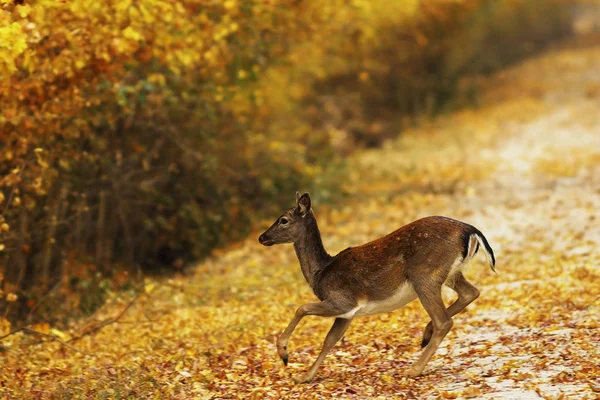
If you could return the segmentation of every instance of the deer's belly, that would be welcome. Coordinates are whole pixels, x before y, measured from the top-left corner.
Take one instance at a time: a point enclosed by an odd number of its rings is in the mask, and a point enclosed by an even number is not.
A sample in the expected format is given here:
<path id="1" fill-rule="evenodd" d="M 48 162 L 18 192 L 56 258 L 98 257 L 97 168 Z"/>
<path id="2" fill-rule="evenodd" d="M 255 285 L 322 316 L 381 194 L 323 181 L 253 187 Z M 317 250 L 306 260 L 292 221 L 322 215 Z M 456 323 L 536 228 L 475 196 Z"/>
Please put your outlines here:
<path id="1" fill-rule="evenodd" d="M 402 307 L 417 298 L 417 294 L 409 283 L 404 283 L 395 291 L 393 295 L 384 300 L 372 301 L 362 301 L 352 310 L 342 315 L 336 316 L 339 318 L 351 318 L 357 316 L 365 316 L 378 314 L 392 311 Z"/>

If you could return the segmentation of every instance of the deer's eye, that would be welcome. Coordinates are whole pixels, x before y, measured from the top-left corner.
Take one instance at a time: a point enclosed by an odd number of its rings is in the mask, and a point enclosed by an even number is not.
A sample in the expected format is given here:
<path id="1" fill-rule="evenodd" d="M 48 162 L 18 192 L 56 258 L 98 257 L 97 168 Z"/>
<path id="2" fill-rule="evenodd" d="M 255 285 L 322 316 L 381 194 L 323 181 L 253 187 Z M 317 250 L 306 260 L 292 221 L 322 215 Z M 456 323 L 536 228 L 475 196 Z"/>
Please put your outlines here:
<path id="1" fill-rule="evenodd" d="M 281 224 L 284 225 L 288 224 L 288 222 L 289 222 L 287 218 L 283 217 L 282 217 L 280 221 Z"/>

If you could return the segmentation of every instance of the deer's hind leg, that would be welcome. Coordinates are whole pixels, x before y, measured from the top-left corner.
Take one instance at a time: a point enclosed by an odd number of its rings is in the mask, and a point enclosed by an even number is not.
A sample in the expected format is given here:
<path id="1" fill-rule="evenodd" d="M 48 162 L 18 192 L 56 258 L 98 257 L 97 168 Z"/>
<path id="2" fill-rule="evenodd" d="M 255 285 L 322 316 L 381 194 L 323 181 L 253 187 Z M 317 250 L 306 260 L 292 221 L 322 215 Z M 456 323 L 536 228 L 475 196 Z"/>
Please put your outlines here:
<path id="1" fill-rule="evenodd" d="M 447 312 L 451 318 L 465 309 L 470 304 L 479 297 L 480 293 L 479 290 L 469 283 L 461 272 L 457 272 L 453 278 L 445 284 L 452 289 L 458 294 L 458 298 L 447 308 Z M 425 328 L 421 345 L 422 348 L 426 346 L 431 339 L 433 332 L 433 325 L 431 320 Z"/>
<path id="2" fill-rule="evenodd" d="M 415 290 L 424 308 L 431 318 L 433 329 L 432 335 L 427 345 L 424 349 L 418 361 L 407 371 L 407 375 L 412 376 L 417 376 L 421 375 L 427 363 L 436 351 L 443 339 L 450 330 L 453 324 L 452 320 L 444 304 L 441 294 L 441 284 L 430 284 L 415 285 Z"/>

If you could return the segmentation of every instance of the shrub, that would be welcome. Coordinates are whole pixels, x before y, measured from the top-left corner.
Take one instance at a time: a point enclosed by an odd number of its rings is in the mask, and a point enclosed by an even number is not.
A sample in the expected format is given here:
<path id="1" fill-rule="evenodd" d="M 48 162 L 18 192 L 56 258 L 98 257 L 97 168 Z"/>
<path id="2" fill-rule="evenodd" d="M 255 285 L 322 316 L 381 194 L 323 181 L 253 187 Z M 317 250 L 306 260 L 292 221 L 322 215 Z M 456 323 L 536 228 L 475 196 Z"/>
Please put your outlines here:
<path id="1" fill-rule="evenodd" d="M 37 0 L 19 4 L 0 0 L 0 259 L 4 276 L 0 302 L 10 300 L 3 294 L 17 292 L 21 310 L 33 307 L 37 298 L 61 281 L 65 287 L 80 287 L 82 282 L 100 282 L 123 267 L 131 272 L 166 265 L 180 268 L 183 262 L 205 256 L 216 247 L 246 235 L 262 211 L 289 203 L 289 194 L 301 187 L 310 187 L 326 166 L 358 147 L 376 145 L 396 131 L 389 123 L 413 115 L 437 112 L 452 96 L 461 77 L 491 71 L 568 32 L 564 4 L 557 1 L 511 0 L 473 0 L 458 2 L 327 0 L 289 2 L 281 0 L 169 1 L 164 0 L 110 1 L 75 0 L 68 2 Z"/>

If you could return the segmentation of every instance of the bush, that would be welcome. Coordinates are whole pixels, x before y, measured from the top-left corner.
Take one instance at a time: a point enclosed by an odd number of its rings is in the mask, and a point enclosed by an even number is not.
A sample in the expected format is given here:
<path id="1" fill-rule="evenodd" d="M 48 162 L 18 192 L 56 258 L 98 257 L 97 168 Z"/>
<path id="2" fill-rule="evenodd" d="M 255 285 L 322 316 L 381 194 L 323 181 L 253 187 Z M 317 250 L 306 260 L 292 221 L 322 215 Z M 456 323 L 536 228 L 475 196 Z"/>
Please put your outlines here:
<path id="1" fill-rule="evenodd" d="M 155 0 L 104 2 L 77 0 L 66 2 L 39 0 L 22 4 L 0 1 L 0 142 L 0 262 L 3 266 L 3 293 L 17 293 L 22 312 L 59 281 L 66 287 L 80 287 L 82 282 L 99 282 L 123 268 L 132 272 L 163 266 L 181 267 L 184 262 L 205 256 L 214 248 L 246 235 L 262 212 L 281 208 L 297 188 L 312 186 L 325 167 L 357 147 L 376 145 L 396 131 L 389 124 L 406 116 L 438 112 L 454 94 L 459 78 L 490 72 L 568 32 L 563 2 L 524 0 L 476 0 L 453 2 L 315 0 L 301 2 L 228 0 L 220 2 L 201 0 L 195 2 Z"/>

